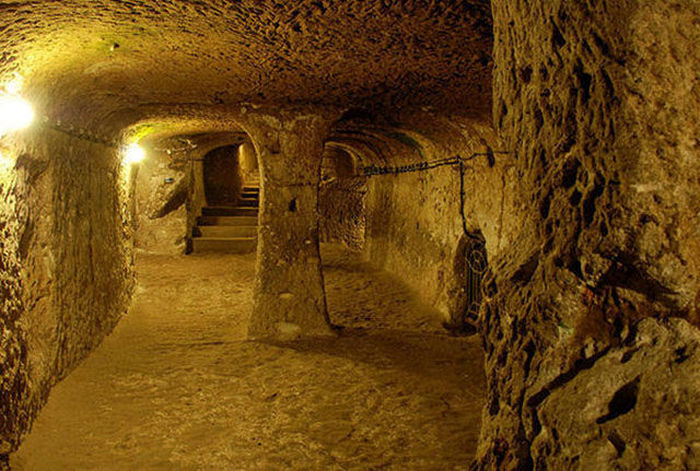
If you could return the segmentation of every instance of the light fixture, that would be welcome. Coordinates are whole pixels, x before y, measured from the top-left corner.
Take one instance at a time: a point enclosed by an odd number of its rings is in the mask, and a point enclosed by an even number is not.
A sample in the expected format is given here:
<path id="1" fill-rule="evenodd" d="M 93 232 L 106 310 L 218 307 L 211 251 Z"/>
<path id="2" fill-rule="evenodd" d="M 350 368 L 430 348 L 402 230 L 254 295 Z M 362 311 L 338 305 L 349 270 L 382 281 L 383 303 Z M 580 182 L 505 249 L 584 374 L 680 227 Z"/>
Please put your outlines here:
<path id="1" fill-rule="evenodd" d="M 14 168 L 16 162 L 14 158 L 13 158 L 8 154 L 7 153 L 0 150 L 0 170 L 8 170 Z"/>
<path id="2" fill-rule="evenodd" d="M 137 143 L 132 143 L 125 148 L 124 155 L 124 162 L 128 164 L 132 164 L 140 162 L 145 158 L 145 150 Z"/>
<path id="3" fill-rule="evenodd" d="M 33 122 L 35 115 L 31 105 L 20 97 L 15 95 L 0 95 L 0 136 L 8 132 L 22 129 L 27 127 Z"/>
<path id="4" fill-rule="evenodd" d="M 8 94 L 13 95 L 19 95 L 23 87 L 23 80 L 21 76 L 17 75 L 5 85 L 5 89 Z"/>

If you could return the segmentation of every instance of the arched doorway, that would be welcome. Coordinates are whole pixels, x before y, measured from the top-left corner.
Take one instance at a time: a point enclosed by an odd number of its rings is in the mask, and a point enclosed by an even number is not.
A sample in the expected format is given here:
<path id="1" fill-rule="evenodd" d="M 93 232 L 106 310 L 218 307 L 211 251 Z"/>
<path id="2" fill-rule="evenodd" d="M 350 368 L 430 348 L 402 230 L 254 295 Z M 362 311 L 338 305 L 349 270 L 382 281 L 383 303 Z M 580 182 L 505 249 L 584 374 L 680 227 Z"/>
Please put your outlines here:
<path id="1" fill-rule="evenodd" d="M 207 153 L 203 159 L 202 177 L 205 202 L 201 207 L 192 230 L 191 253 L 210 252 L 243 254 L 254 252 L 257 245 L 259 194 L 259 183 L 254 151 L 251 158 L 242 159 L 240 145 L 217 148 Z"/>
<path id="2" fill-rule="evenodd" d="M 243 180 L 246 186 L 259 186 L 259 166 L 255 150 L 250 142 L 243 142 L 238 149 L 238 162 Z"/>
<path id="3" fill-rule="evenodd" d="M 203 174 L 205 198 L 208 206 L 236 206 L 241 190 L 243 182 L 238 157 L 238 146 L 227 146 L 213 150 L 204 156 L 203 163 Z"/>
<path id="4" fill-rule="evenodd" d="M 319 223 L 320 237 L 322 242 L 340 243 L 353 250 L 359 250 L 364 246 L 365 228 L 364 199 L 366 189 L 366 180 L 354 178 L 355 172 L 355 157 L 345 150 L 332 146 L 326 145 L 322 159 L 320 197 L 319 202 L 320 218 Z"/>

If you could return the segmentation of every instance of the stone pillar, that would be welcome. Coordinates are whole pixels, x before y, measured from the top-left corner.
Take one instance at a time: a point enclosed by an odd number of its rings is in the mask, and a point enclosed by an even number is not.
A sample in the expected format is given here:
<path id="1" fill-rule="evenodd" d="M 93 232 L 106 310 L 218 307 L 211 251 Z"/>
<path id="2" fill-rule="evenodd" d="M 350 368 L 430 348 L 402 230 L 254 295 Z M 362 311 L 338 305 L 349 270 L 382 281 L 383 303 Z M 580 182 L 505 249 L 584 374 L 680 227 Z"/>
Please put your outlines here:
<path id="1" fill-rule="evenodd" d="M 285 339 L 332 334 L 327 312 L 319 249 L 318 225 L 319 221 L 318 200 L 322 151 L 332 123 L 332 117 L 304 111 L 287 111 L 267 114 L 256 111 L 247 111 L 241 119 L 241 123 L 250 136 L 259 159 L 261 187 L 254 309 L 248 329 L 248 338 L 270 338 Z"/>

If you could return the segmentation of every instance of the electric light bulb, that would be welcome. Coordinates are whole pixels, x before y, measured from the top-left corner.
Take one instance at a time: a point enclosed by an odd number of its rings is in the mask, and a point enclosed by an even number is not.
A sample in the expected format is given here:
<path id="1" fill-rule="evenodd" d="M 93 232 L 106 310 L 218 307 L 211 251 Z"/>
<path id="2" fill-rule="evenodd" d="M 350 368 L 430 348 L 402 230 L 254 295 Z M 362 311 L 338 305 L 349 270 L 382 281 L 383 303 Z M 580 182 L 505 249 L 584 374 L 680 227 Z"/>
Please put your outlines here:
<path id="1" fill-rule="evenodd" d="M 15 164 L 16 163 L 14 158 L 13 158 L 9 155 L 1 151 L 0 152 L 0 169 L 5 170 L 6 170 L 14 168 Z"/>
<path id="2" fill-rule="evenodd" d="M 6 84 L 5 87 L 5 91 L 11 95 L 18 95 L 21 91 L 23 87 L 23 81 L 20 76 L 16 76 L 16 77 Z"/>
<path id="3" fill-rule="evenodd" d="M 28 127 L 33 121 L 35 115 L 31 105 L 21 98 L 17 96 L 5 95 L 0 95 L 0 136 L 7 132 L 19 130 Z"/>
<path id="4" fill-rule="evenodd" d="M 138 143 L 134 143 L 127 146 L 124 153 L 124 159 L 125 163 L 131 164 L 141 162 L 145 157 L 145 151 Z"/>

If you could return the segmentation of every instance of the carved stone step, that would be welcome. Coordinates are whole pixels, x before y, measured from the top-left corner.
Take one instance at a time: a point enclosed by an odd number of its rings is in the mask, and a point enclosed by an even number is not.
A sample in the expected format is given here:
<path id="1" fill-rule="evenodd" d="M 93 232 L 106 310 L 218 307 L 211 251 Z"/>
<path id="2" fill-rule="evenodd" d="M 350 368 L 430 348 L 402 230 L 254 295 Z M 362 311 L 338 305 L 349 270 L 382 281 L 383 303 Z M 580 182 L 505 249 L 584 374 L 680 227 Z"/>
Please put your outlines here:
<path id="1" fill-rule="evenodd" d="M 220 238 L 257 237 L 257 226 L 253 225 L 218 225 L 214 226 L 199 226 L 194 230 L 197 232 L 197 236 L 215 238 Z"/>
<path id="2" fill-rule="evenodd" d="M 252 216 L 248 215 L 238 216 L 226 216 L 206 215 L 198 217 L 198 226 L 213 226 L 217 225 L 238 226 L 246 226 L 257 225 L 257 215 Z"/>
<path id="3" fill-rule="evenodd" d="M 257 217 L 258 211 L 258 207 L 247 207 L 243 206 L 231 207 L 221 206 L 223 207 L 202 207 L 202 216 L 252 216 Z"/>
<path id="4" fill-rule="evenodd" d="M 241 254 L 253 252 L 256 248 L 257 244 L 257 239 L 253 237 L 222 238 L 216 237 L 196 237 L 192 239 L 193 247 L 193 251 L 197 253 L 212 252 Z"/>

